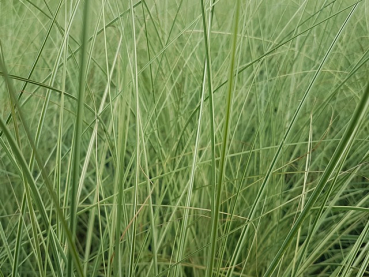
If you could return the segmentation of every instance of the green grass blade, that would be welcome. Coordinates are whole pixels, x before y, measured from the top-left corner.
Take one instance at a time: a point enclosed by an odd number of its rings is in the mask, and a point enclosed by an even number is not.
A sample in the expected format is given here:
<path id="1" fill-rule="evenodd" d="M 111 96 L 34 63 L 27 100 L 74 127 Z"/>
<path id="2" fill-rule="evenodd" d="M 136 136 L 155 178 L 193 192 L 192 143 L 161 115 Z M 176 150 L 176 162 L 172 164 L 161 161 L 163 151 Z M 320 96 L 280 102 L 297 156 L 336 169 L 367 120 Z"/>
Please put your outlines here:
<path id="1" fill-rule="evenodd" d="M 224 179 L 224 173 L 226 165 L 227 155 L 227 141 L 228 143 L 229 126 L 231 118 L 232 104 L 232 95 L 234 87 L 234 79 L 235 57 L 237 47 L 238 25 L 240 10 L 240 1 L 238 0 L 235 7 L 234 26 L 233 33 L 231 54 L 229 72 L 229 80 L 227 92 L 227 96 L 225 118 L 222 144 L 219 168 L 219 174 L 218 181 L 216 187 L 214 191 L 215 193 L 213 196 L 214 205 L 214 209 L 211 227 L 211 247 L 209 261 L 210 261 L 208 275 L 210 277 L 213 273 L 213 268 L 215 259 L 217 239 L 219 224 L 219 214 L 221 202 L 221 195 Z"/>
<path id="2" fill-rule="evenodd" d="M 213 14 L 213 1 L 210 1 L 210 12 L 208 21 L 207 25 L 206 18 L 205 9 L 203 0 L 201 0 L 201 10 L 203 22 L 204 43 L 206 56 L 204 70 L 204 77 L 206 72 L 207 80 L 209 97 L 209 109 L 210 127 L 209 131 L 211 143 L 211 163 L 210 182 L 212 189 L 211 194 L 215 196 L 216 194 L 216 174 L 215 151 L 215 141 L 214 118 L 215 118 L 214 113 L 213 87 L 212 72 L 211 64 L 210 43 L 211 26 Z M 209 272 L 213 272 L 215 252 L 213 252 L 216 248 L 212 247 L 209 253 L 207 271 L 204 275 L 208 276 Z M 212 201 L 212 212 L 214 213 L 216 209 L 215 208 L 216 202 L 214 197 Z M 212 214 L 212 218 L 215 218 L 216 214 Z"/>
<path id="3" fill-rule="evenodd" d="M 90 8 L 91 4 L 90 1 L 85 1 L 84 8 L 82 32 L 82 45 L 79 78 L 79 83 L 77 112 L 74 135 L 73 161 L 72 169 L 73 171 L 71 182 L 70 201 L 70 228 L 73 242 L 75 242 L 77 218 L 77 195 L 80 173 L 80 157 L 81 153 L 82 131 L 82 125 L 84 113 L 84 105 L 87 70 L 88 28 L 89 24 Z M 71 251 L 68 256 L 67 271 L 67 277 L 73 277 L 73 263 L 74 263 Z"/>

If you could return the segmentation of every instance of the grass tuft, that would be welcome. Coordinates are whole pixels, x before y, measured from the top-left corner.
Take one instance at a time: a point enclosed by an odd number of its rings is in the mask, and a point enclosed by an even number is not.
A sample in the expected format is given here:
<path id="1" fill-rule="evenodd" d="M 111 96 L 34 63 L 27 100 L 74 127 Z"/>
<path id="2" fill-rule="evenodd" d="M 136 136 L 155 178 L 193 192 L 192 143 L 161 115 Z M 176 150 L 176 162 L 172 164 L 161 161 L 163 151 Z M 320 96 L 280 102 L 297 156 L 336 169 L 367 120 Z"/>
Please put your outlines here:
<path id="1" fill-rule="evenodd" d="M 0 1 L 0 185 L 0 276 L 229 276 L 357 276 L 369 276 L 368 235 L 369 92 L 368 77 L 369 44 L 367 19 L 368 3 L 360 0 L 324 1 L 221 1 L 205 0 L 119 1 L 115 0 L 55 1 Z"/>

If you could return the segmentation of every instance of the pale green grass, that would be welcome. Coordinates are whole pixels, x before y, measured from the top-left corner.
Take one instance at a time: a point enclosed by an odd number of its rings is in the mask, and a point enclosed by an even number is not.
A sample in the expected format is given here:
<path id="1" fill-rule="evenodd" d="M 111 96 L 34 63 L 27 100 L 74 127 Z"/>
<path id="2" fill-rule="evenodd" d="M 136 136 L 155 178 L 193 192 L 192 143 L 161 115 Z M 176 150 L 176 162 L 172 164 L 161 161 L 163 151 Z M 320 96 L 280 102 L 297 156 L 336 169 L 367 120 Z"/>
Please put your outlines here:
<path id="1" fill-rule="evenodd" d="M 119 1 L 23 0 L 19 1 L 0 1 L 0 186 L 0 276 L 329 276 L 369 276 L 369 136 L 369 81 L 368 77 L 369 41 L 368 1 L 336 1 L 223 1 L 205 0 Z"/>

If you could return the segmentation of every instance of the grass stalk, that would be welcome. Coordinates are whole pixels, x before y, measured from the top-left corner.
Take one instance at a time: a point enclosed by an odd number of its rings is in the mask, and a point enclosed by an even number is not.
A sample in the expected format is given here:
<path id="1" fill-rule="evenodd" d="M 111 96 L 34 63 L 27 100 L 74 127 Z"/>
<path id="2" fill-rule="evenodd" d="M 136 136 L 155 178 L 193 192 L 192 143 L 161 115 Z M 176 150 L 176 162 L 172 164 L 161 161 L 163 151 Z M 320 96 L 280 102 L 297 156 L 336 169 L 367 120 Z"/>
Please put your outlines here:
<path id="1" fill-rule="evenodd" d="M 77 209 L 77 195 L 80 173 L 80 158 L 81 154 L 82 132 L 82 125 L 84 113 L 84 104 L 86 84 L 87 68 L 87 52 L 88 46 L 87 42 L 88 38 L 88 32 L 90 8 L 90 1 L 85 1 L 84 6 L 83 24 L 82 33 L 82 45 L 80 65 L 79 78 L 78 101 L 74 135 L 73 162 L 72 168 L 73 172 L 71 180 L 70 203 L 70 213 L 69 218 L 70 222 L 70 226 L 73 242 L 76 242 Z M 73 258 L 71 253 L 69 252 L 68 256 L 67 271 L 67 276 L 69 277 L 73 276 Z"/>
<path id="2" fill-rule="evenodd" d="M 215 193 L 213 197 L 214 205 L 213 207 L 214 209 L 211 227 L 211 242 L 209 260 L 209 264 L 208 277 L 212 276 L 216 252 L 216 248 L 218 231 L 219 214 L 221 202 L 221 196 L 223 184 L 224 173 L 226 165 L 227 151 L 227 146 L 230 120 L 231 118 L 232 96 L 234 84 L 235 55 L 237 47 L 238 25 L 239 16 L 240 12 L 240 1 L 238 0 L 235 7 L 234 26 L 233 33 L 231 54 L 229 70 L 227 96 L 225 118 L 223 133 L 223 137 L 222 144 L 219 167 L 219 175 L 217 184 L 215 189 Z"/>

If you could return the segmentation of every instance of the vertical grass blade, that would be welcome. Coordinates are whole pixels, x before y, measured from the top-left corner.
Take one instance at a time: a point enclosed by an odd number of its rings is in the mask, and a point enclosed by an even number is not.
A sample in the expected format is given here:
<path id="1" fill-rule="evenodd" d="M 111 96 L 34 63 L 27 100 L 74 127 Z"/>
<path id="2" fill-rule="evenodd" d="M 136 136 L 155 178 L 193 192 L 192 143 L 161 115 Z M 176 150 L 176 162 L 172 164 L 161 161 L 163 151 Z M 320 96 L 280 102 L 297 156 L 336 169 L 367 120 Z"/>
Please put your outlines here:
<path id="1" fill-rule="evenodd" d="M 91 1 L 85 0 L 84 7 L 82 31 L 82 36 L 81 55 L 79 77 L 79 86 L 78 93 L 77 112 L 75 126 L 73 145 L 73 164 L 72 169 L 73 171 L 71 180 L 70 203 L 70 226 L 73 242 L 75 242 L 77 215 L 77 194 L 79 181 L 80 167 L 81 144 L 82 140 L 82 125 L 84 113 L 83 111 L 84 107 L 84 100 L 87 72 L 87 55 L 88 37 L 89 17 Z M 67 273 L 68 277 L 73 277 L 73 259 L 70 252 L 68 256 Z"/>
<path id="2" fill-rule="evenodd" d="M 226 165 L 227 147 L 229 128 L 230 118 L 231 120 L 232 97 L 234 82 L 235 57 L 237 45 L 238 28 L 238 24 L 240 11 L 240 0 L 237 0 L 235 8 L 234 25 L 232 43 L 230 63 L 228 79 L 229 80 L 228 85 L 225 112 L 225 119 L 223 132 L 223 136 L 219 168 L 219 175 L 217 184 L 215 189 L 215 193 L 213 197 L 214 205 L 214 209 L 211 227 L 211 240 L 209 260 L 209 268 L 207 274 L 208 277 L 212 277 L 216 251 L 217 240 L 218 230 L 219 214 L 221 202 L 221 195 L 223 183 L 223 177 Z"/>
<path id="3" fill-rule="evenodd" d="M 206 22 L 206 16 L 205 11 L 204 0 L 201 0 L 201 11 L 202 15 L 205 52 L 206 54 L 204 69 L 204 77 L 206 76 L 207 77 L 209 106 L 209 110 L 210 128 L 209 132 L 211 140 L 211 165 L 210 178 L 211 194 L 216 196 L 216 174 L 215 151 L 215 139 L 214 120 L 213 87 L 212 72 L 211 63 L 210 42 L 211 26 L 213 14 L 213 0 L 210 1 L 210 9 L 208 21 L 208 25 Z M 211 252 L 213 248 L 210 248 L 208 260 L 208 265 L 206 269 L 205 275 L 209 275 L 208 271 L 213 272 L 214 260 Z M 211 202 L 211 208 L 213 214 L 215 211 L 215 198 L 213 198 Z M 212 218 L 218 215 L 212 214 Z M 206 81 L 205 77 L 204 82 Z"/>
<path id="4" fill-rule="evenodd" d="M 132 30 L 133 62 L 133 70 L 132 74 L 133 82 L 133 90 L 135 97 L 135 109 L 136 117 L 135 128 L 136 148 L 135 155 L 136 153 L 135 174 L 135 179 L 132 208 L 132 214 L 131 212 L 133 222 L 130 234 L 130 250 L 128 270 L 128 277 L 134 276 L 135 262 L 136 233 L 136 218 L 138 195 L 138 188 L 140 172 L 140 155 L 141 151 L 140 146 L 140 127 L 141 123 L 140 112 L 140 101 L 138 85 L 137 51 L 136 30 L 136 22 L 133 2 L 134 1 L 130 0 L 130 6 Z"/>

